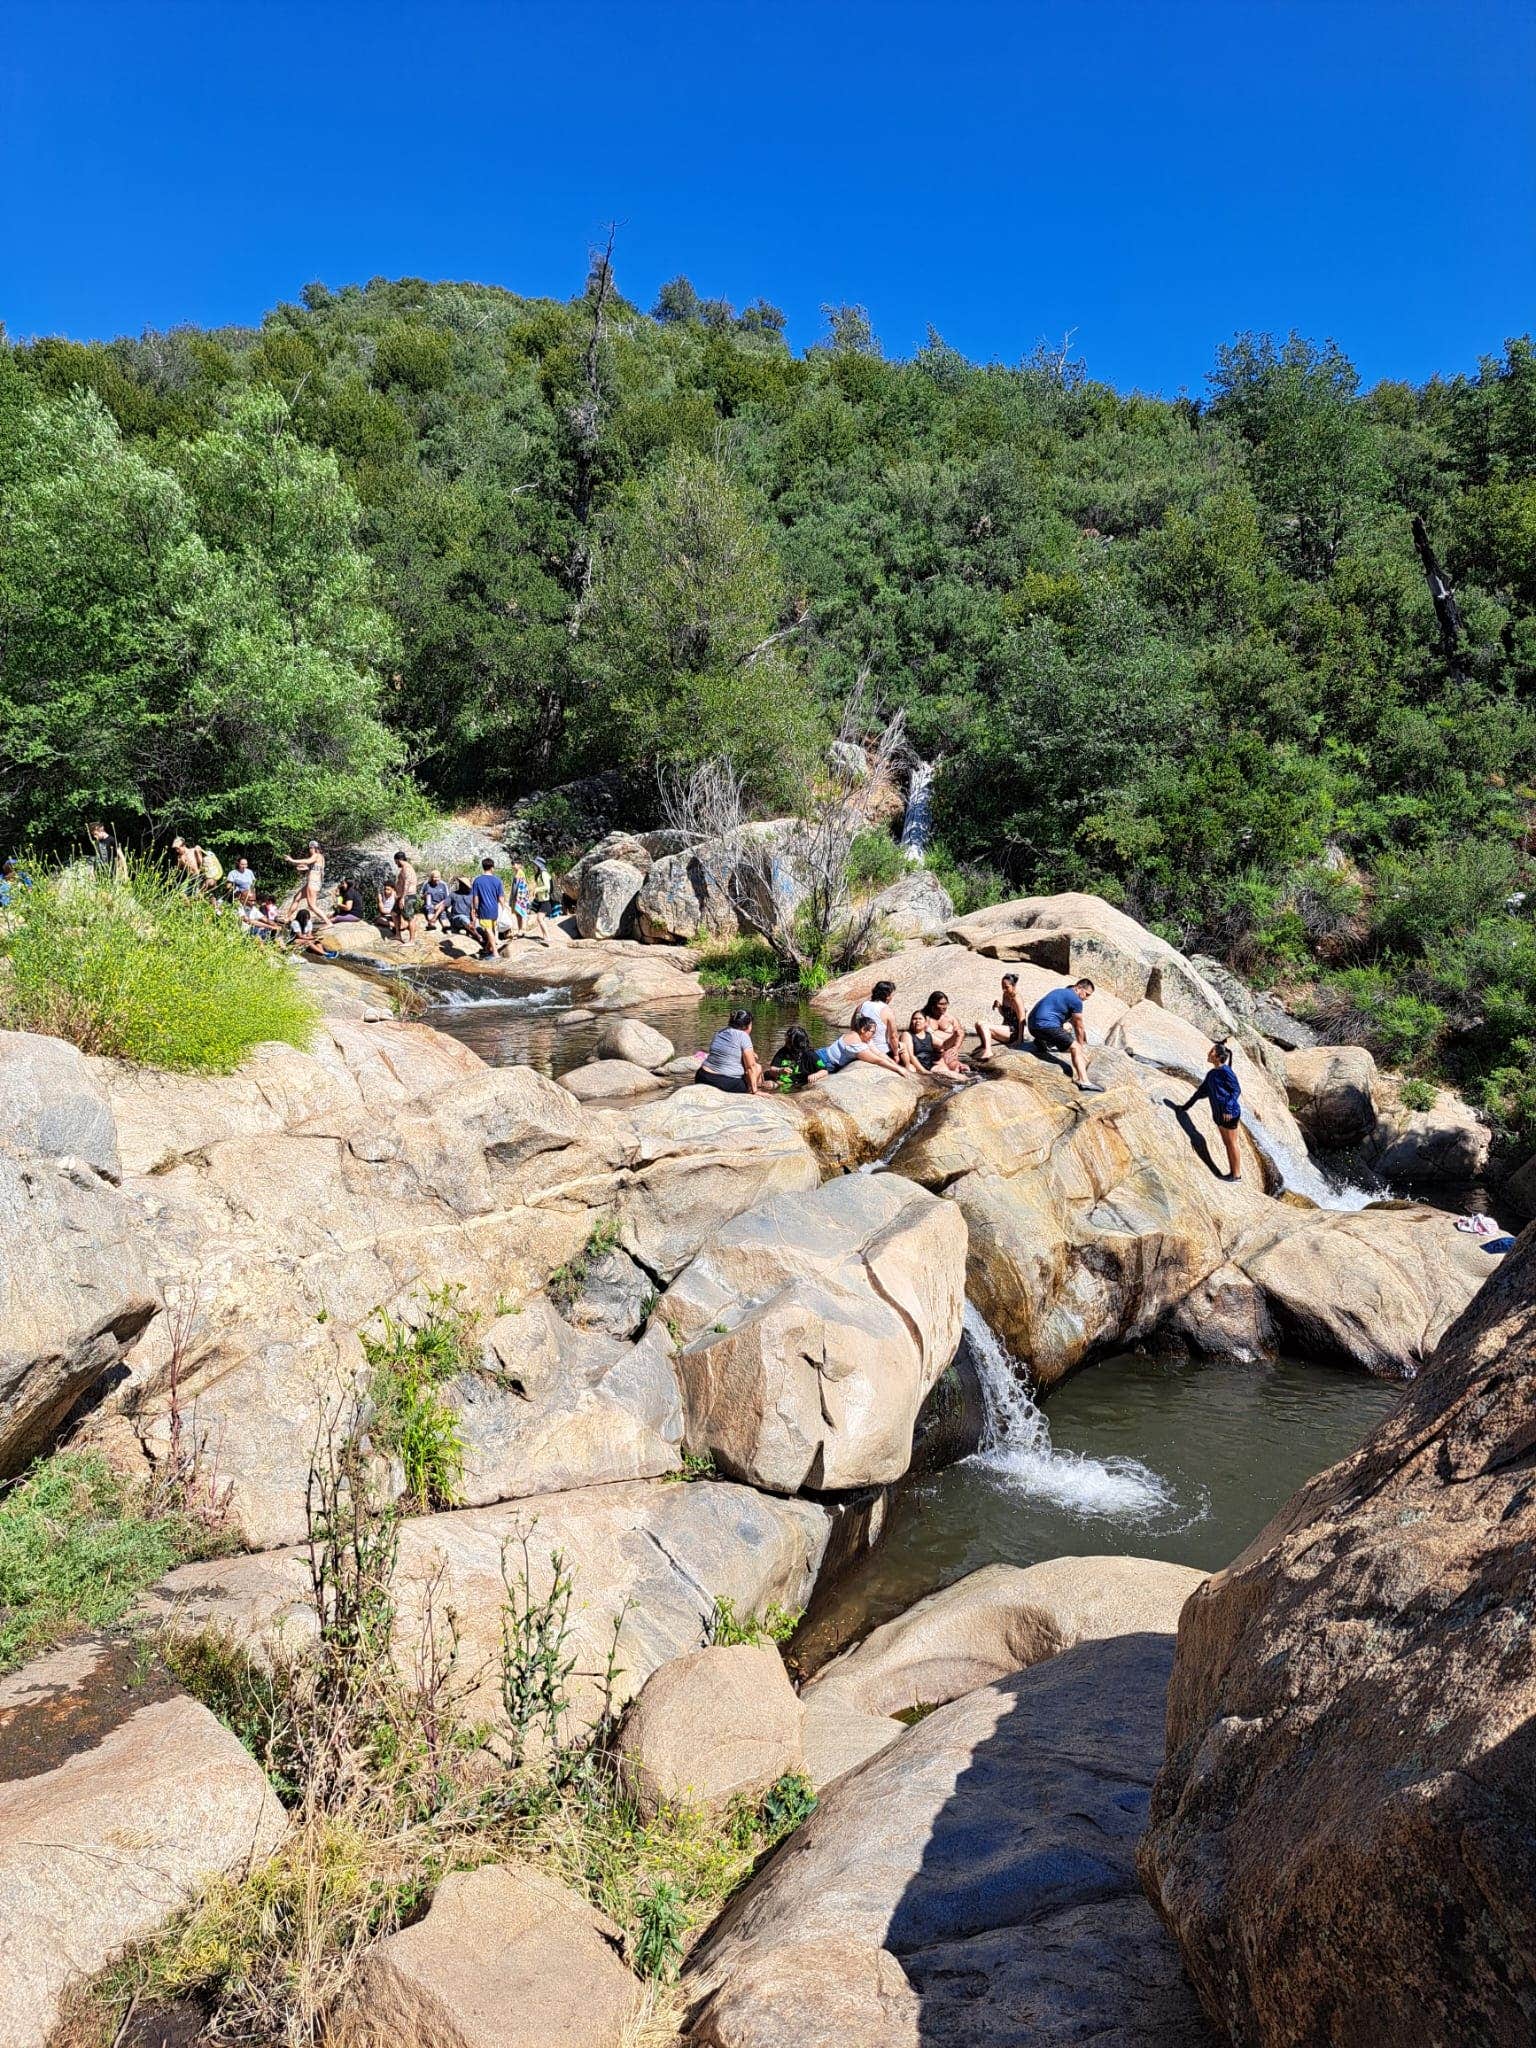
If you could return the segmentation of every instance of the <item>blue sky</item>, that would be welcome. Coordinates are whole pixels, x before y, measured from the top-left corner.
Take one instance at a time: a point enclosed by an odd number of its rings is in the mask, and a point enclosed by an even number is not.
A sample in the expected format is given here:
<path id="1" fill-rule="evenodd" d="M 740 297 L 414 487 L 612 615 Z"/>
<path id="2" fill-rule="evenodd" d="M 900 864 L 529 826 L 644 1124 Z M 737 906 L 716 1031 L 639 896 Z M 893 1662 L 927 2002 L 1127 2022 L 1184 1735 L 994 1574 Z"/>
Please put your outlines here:
<path id="1" fill-rule="evenodd" d="M 862 301 L 889 353 L 909 354 L 932 325 L 967 354 L 1010 361 L 1069 329 L 1094 374 L 1141 389 L 1200 391 L 1217 343 L 1250 326 L 1335 336 L 1369 379 L 1459 370 L 1536 323 L 1536 8 L 1527 0 L 1242 0 L 984 4 L 984 0 L 732 0 L 483 5 L 453 0 L 4 0 L 0 38 L 0 316 L 11 335 L 103 336 L 180 322 L 250 322 L 313 278 L 335 285 L 380 274 L 480 280 L 564 298 L 580 288 L 588 248 L 616 218 L 619 286 L 647 307 L 663 279 L 684 270 L 704 293 L 783 305 L 796 347 L 817 338 L 823 301 Z"/>

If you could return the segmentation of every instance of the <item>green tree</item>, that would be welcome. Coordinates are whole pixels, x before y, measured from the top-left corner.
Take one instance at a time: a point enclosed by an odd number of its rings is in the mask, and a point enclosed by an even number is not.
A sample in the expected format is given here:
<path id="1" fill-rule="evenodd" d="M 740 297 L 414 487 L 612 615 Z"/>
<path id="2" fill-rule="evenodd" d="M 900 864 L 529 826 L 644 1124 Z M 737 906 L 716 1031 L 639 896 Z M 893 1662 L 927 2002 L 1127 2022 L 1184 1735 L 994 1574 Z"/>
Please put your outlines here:
<path id="1" fill-rule="evenodd" d="M 329 456 L 300 444 L 287 429 L 284 401 L 267 390 L 238 398 L 230 422 L 187 445 L 178 477 L 126 445 L 100 400 L 85 394 L 39 404 L 24 419 L 0 497 L 0 801 L 8 831 L 67 843 L 98 810 L 152 834 L 183 828 L 220 845 L 238 836 L 259 845 L 313 831 L 335 835 L 378 823 L 401 792 L 397 747 L 379 717 L 376 663 L 392 640 L 372 597 L 372 569 L 354 540 L 359 511 Z"/>
<path id="2" fill-rule="evenodd" d="M 741 488 L 718 459 L 681 448 L 623 495 L 606 526 L 588 618 L 592 653 L 600 676 L 595 712 L 610 745 L 642 760 L 686 764 L 725 755 L 762 796 L 791 791 L 818 728 L 805 683 L 792 666 L 779 627 L 785 604 L 782 574 L 767 527 L 754 515 Z"/>

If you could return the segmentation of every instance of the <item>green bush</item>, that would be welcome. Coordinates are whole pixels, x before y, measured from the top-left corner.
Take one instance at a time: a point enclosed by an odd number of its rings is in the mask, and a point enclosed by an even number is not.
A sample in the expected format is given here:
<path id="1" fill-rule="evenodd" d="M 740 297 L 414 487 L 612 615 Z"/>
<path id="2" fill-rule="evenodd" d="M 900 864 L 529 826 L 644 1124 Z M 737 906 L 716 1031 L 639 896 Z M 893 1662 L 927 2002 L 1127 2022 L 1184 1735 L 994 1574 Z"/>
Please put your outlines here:
<path id="1" fill-rule="evenodd" d="M 183 891 L 153 867 L 137 866 L 128 881 L 99 883 L 82 867 L 68 868 L 18 893 L 0 931 L 0 1023 L 9 1028 L 61 1036 L 88 1052 L 181 1071 L 227 1074 L 259 1043 L 277 1039 L 301 1048 L 309 1043 L 318 1014 L 287 960 L 248 935 L 230 909 Z"/>
<path id="2" fill-rule="evenodd" d="M 742 936 L 710 949 L 703 955 L 698 970 L 700 980 L 706 988 L 728 991 L 744 986 L 763 992 L 777 987 L 785 980 L 785 970 L 773 948 L 762 939 Z"/>
<path id="3" fill-rule="evenodd" d="M 907 863 L 899 847 L 886 830 L 872 828 L 859 833 L 853 841 L 848 864 L 848 880 L 858 890 L 880 890 L 896 882 L 907 870 Z"/>
<path id="4" fill-rule="evenodd" d="M 1431 1059 L 1446 1028 L 1446 1014 L 1436 1003 L 1402 986 L 1389 967 L 1347 969 L 1320 983 L 1313 998 L 1314 1012 L 1333 1036 L 1345 1042 L 1360 1042 L 1391 1067 L 1411 1068 Z"/>
<path id="5" fill-rule="evenodd" d="M 1524 1145 L 1536 1146 L 1536 1041 L 1518 1037 L 1509 1048 L 1511 1058 L 1491 1071 L 1483 1083 L 1482 1104 L 1494 1121 Z"/>
<path id="6" fill-rule="evenodd" d="M 159 1513 L 148 1494 L 125 1483 L 98 1454 L 66 1450 L 37 1463 L 0 1500 L 0 1670 L 6 1670 L 71 1634 L 116 1623 L 142 1590 L 175 1566 L 217 1547 L 208 1528 L 186 1512 Z"/>
<path id="7" fill-rule="evenodd" d="M 1402 1084 L 1400 1092 L 1403 1105 L 1413 1112 L 1426 1112 L 1434 1107 L 1437 1092 L 1432 1082 L 1416 1076 L 1406 1079 Z"/>

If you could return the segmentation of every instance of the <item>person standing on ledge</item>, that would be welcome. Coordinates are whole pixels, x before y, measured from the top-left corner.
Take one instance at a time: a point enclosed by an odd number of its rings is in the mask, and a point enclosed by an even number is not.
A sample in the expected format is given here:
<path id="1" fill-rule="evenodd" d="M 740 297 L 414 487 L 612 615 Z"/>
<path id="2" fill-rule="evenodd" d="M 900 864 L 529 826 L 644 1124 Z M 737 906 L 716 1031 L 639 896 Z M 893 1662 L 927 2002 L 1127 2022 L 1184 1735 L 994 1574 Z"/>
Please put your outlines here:
<path id="1" fill-rule="evenodd" d="M 1208 1054 L 1208 1071 L 1192 1096 L 1182 1105 L 1172 1105 L 1182 1114 L 1188 1114 L 1202 1098 L 1209 1102 L 1214 1122 L 1221 1135 L 1228 1162 L 1227 1180 L 1234 1182 L 1241 1180 L 1241 1160 L 1237 1135 L 1241 1120 L 1241 1088 L 1239 1079 L 1232 1065 L 1232 1052 L 1227 1044 L 1219 1042 L 1210 1047 Z"/>
<path id="2" fill-rule="evenodd" d="M 1074 1077 L 1080 1089 L 1090 1088 L 1086 1070 L 1086 1032 L 1083 1012 L 1086 999 L 1094 993 L 1094 983 L 1085 977 L 1072 984 L 1052 990 L 1035 1003 L 1028 1015 L 1027 1029 L 1036 1046 L 1068 1055 Z"/>

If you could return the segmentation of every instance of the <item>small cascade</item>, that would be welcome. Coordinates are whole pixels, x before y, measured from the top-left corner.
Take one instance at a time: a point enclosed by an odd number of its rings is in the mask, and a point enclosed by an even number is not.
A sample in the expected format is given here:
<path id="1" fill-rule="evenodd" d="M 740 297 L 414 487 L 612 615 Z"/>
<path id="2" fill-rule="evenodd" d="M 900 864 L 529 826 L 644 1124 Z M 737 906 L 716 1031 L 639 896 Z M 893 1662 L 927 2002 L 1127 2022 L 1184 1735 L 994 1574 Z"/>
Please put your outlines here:
<path id="1" fill-rule="evenodd" d="M 1120 1456 L 1099 1459 L 1054 1449 L 1046 1417 L 1032 1395 L 1027 1375 L 973 1303 L 965 1302 L 964 1331 L 981 1389 L 985 1419 L 983 1441 L 972 1462 L 983 1464 L 1021 1492 L 1083 1517 L 1147 1521 L 1172 1504 L 1170 1489 L 1158 1475 L 1138 1460 Z"/>
<path id="2" fill-rule="evenodd" d="M 952 1084 L 945 1094 L 931 1094 L 919 1103 L 912 1117 L 896 1134 L 877 1158 L 867 1162 L 857 1169 L 858 1173 L 869 1174 L 885 1170 L 897 1151 L 911 1137 L 921 1131 L 939 1106 L 959 1084 Z"/>
<path id="3" fill-rule="evenodd" d="M 935 769 L 934 763 L 919 762 L 912 768 L 900 842 L 901 848 L 910 864 L 919 865 L 923 862 L 931 833 L 931 790 Z"/>
<path id="4" fill-rule="evenodd" d="M 561 1008 L 569 1005 L 572 993 L 570 987 L 557 987 L 519 994 L 484 994 L 460 986 L 440 985 L 423 989 L 430 999 L 430 1007 L 457 1010 L 495 1007 L 534 1012 L 548 1008 Z"/>
<path id="5" fill-rule="evenodd" d="M 1333 1180 L 1308 1156 L 1271 1134 L 1256 1115 L 1245 1109 L 1244 1122 L 1261 1154 L 1280 1182 L 1282 1190 L 1300 1195 L 1323 1209 L 1344 1212 L 1357 1212 L 1384 1198 L 1347 1182 Z"/>

